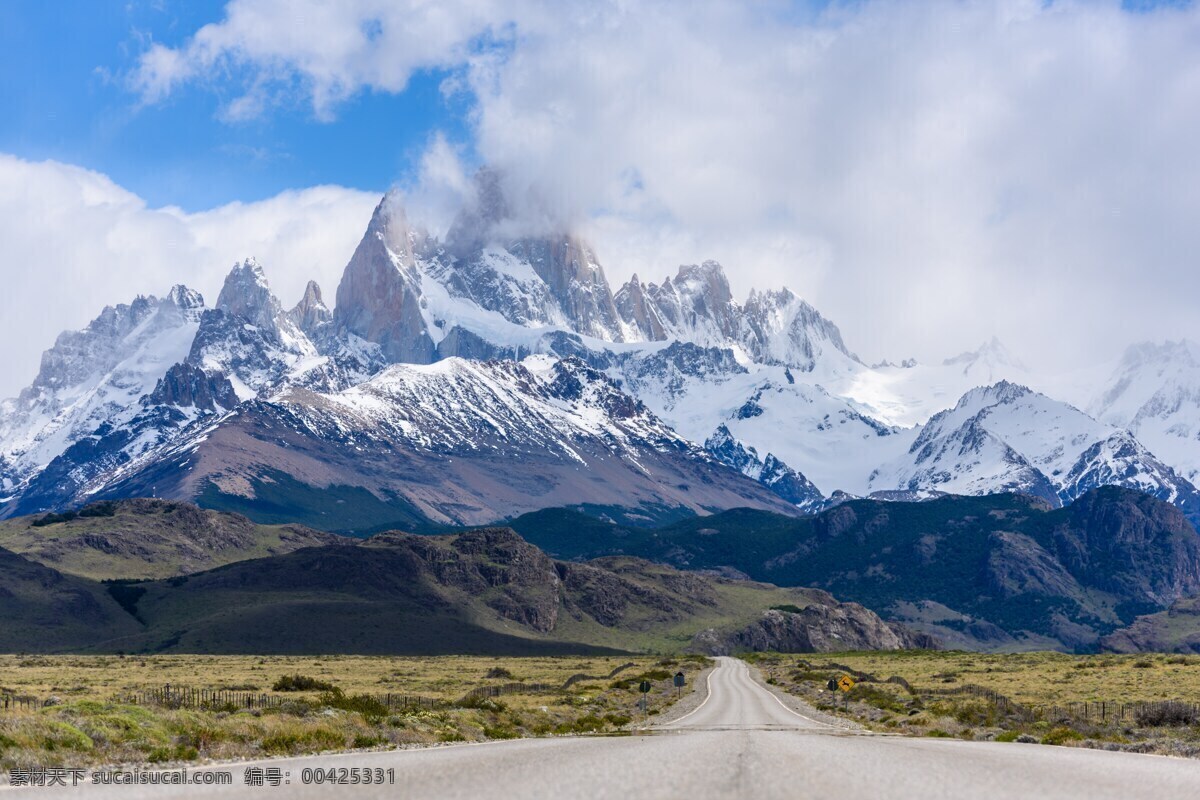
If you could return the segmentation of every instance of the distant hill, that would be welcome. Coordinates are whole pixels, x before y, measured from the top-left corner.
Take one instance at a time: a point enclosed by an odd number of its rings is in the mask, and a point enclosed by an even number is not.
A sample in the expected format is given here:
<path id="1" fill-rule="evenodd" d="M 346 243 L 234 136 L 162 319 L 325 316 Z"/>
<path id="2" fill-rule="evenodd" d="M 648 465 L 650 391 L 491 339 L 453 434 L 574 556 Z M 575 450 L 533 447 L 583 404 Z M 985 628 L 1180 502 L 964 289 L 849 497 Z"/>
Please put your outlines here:
<path id="1" fill-rule="evenodd" d="M 259 525 L 238 514 L 203 510 L 191 504 L 152 499 L 95 502 L 71 513 L 33 515 L 0 521 L 0 546 L 63 572 L 102 580 L 160 578 L 197 572 L 236 561 L 289 552 L 307 546 L 337 544 L 342 537 L 297 525 Z"/>
<path id="2" fill-rule="evenodd" d="M 85 579 L 67 575 L 29 560 L 6 550 L 0 549 L 0 637 L 0 652 L 46 652 L 64 650 L 83 650 L 102 645 L 104 641 L 136 634 L 141 628 L 140 624 L 124 610 L 101 584 Z"/>
<path id="3" fill-rule="evenodd" d="M 445 537 L 387 533 L 360 544 L 312 547 L 281 555 L 237 562 L 205 572 L 155 581 L 102 584 L 65 575 L 3 550 L 0 567 L 0 608 L 23 622 L 0 639 L 3 649 L 46 652 L 345 653 L 413 655 L 446 653 L 549 654 L 699 649 L 710 652 L 785 646 L 801 649 L 894 648 L 926 644 L 856 604 L 840 604 L 824 592 L 777 587 L 686 572 L 628 557 L 612 557 L 584 563 L 557 562 L 507 528 L 488 528 Z M 787 625 L 777 625 L 778 615 L 786 614 Z"/>
<path id="4" fill-rule="evenodd" d="M 949 496 L 916 504 L 855 499 L 812 517 L 796 518 L 743 509 L 689 519 L 652 531 L 589 520 L 570 510 L 547 510 L 514 519 L 510 525 L 531 541 L 560 558 L 584 558 L 621 551 L 688 569 L 714 570 L 786 586 L 818 587 L 941 638 L 947 645 L 975 649 L 1095 649 L 1102 636 L 1200 591 L 1200 538 L 1178 508 L 1141 493 L 1115 486 L 1089 491 L 1066 508 L 1052 509 L 1048 503 L 1026 495 L 1006 494 L 977 497 Z"/>

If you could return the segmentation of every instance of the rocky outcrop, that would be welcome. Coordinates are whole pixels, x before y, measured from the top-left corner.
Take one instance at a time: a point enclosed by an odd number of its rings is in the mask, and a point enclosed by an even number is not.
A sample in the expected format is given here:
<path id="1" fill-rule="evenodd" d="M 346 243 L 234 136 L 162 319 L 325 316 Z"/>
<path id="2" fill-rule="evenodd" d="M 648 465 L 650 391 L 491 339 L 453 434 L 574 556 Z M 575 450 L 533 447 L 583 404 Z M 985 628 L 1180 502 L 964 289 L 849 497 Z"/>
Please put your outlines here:
<path id="1" fill-rule="evenodd" d="M 838 603 L 829 597 L 823 602 L 816 602 L 797 610 L 768 609 L 755 623 L 737 630 L 722 633 L 710 628 L 692 639 L 691 649 L 710 655 L 726 655 L 731 653 L 772 651 L 790 653 L 833 652 L 853 650 L 894 650 L 936 647 L 936 641 L 926 635 L 913 632 L 901 626 L 884 622 L 878 615 L 856 603 Z"/>
<path id="2" fill-rule="evenodd" d="M 1149 652 L 1170 652 L 1200 654 L 1200 597 L 1188 597 L 1177 601 L 1164 611 L 1139 617 L 1130 625 L 1101 638 L 1099 642 L 1099 650 L 1106 652 L 1128 653 Z"/>
<path id="3" fill-rule="evenodd" d="M 172 366 L 158 383 L 145 402 L 152 404 L 170 405 L 182 408 L 194 408 L 209 412 L 233 409 L 239 401 L 233 386 L 224 374 L 217 372 L 209 372 L 189 363 L 181 363 Z"/>

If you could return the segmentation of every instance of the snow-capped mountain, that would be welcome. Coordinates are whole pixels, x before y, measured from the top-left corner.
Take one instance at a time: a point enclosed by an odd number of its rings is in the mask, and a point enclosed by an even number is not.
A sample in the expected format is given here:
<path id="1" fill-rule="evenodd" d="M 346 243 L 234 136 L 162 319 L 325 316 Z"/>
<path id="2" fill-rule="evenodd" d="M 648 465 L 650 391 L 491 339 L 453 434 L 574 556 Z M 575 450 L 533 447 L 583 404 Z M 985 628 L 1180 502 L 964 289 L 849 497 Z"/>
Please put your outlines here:
<path id="1" fill-rule="evenodd" d="M 759 484 L 730 469 L 682 437 L 600 373 L 578 360 L 534 356 L 523 361 L 482 362 L 451 358 L 429 365 L 392 365 L 365 382 L 340 392 L 322 393 L 297 388 L 269 398 L 243 403 L 232 413 L 195 424 L 182 434 L 78 487 L 75 498 L 154 495 L 241 507 L 272 505 L 283 492 L 295 517 L 311 521 L 346 498 L 352 486 L 355 506 L 347 514 L 375 513 L 381 522 L 479 524 L 549 506 L 574 505 L 621 508 L 631 515 L 657 513 L 664 509 L 704 509 L 749 506 L 787 512 L 789 504 Z"/>
<path id="2" fill-rule="evenodd" d="M 1200 498 L 1194 486 L 1156 458 L 1127 431 L 1104 424 L 1073 407 L 1019 385 L 1004 381 L 970 391 L 951 409 L 934 415 L 926 424 L 915 429 L 910 447 L 901 457 L 881 466 L 871 477 L 871 489 L 933 489 L 962 495 L 1014 491 L 1042 497 L 1056 505 L 1069 502 L 1096 486 L 1117 485 L 1138 490 L 1194 511 Z"/>
<path id="3" fill-rule="evenodd" d="M 232 382 L 239 399 L 248 401 L 263 391 L 278 385 L 288 376 L 316 366 L 317 348 L 271 293 L 261 266 L 253 258 L 235 266 L 226 278 L 215 308 L 204 312 L 186 363 L 207 372 L 223 374 Z"/>
<path id="4" fill-rule="evenodd" d="M 187 357 L 197 332 L 205 303 L 199 294 L 178 285 L 162 298 L 138 296 L 132 303 L 106 307 L 84 330 L 64 332 L 43 356 L 40 371 L 33 383 L 16 398 L 0 403 L 0 479 L 6 492 L 39 470 L 81 438 L 91 434 L 100 424 L 120 424 L 138 412 L 138 399 L 152 390 L 169 366 Z"/>
<path id="5" fill-rule="evenodd" d="M 658 284 L 635 277 L 613 292 L 594 248 L 570 230 L 531 235 L 514 224 L 495 172 L 478 176 L 476 197 L 460 212 L 442 240 L 409 222 L 397 194 L 383 197 L 345 268 L 332 311 L 311 281 L 297 305 L 285 311 L 253 258 L 234 266 L 212 309 L 185 288 L 107 310 L 83 331 L 64 334 L 46 355 L 36 383 L 0 408 L 0 466 L 8 500 L 0 515 L 67 506 L 89 497 L 137 494 L 221 498 L 252 514 L 276 502 L 271 493 L 287 483 L 291 499 L 362 492 L 355 503 L 377 503 L 413 521 L 471 521 L 547 505 L 591 503 L 667 514 L 739 505 L 807 510 L 856 494 L 915 500 L 949 492 L 1022 491 L 1064 504 L 1097 485 L 1134 487 L 1193 511 L 1196 490 L 1186 477 L 1200 472 L 1200 362 L 1189 344 L 1132 348 L 1088 414 L 1023 386 L 1028 371 L 996 340 L 940 363 L 865 364 L 848 348 L 838 327 L 790 290 L 753 291 L 739 303 L 719 263 L 686 264 Z"/>
<path id="6" fill-rule="evenodd" d="M 661 285 L 641 283 L 636 275 L 617 292 L 616 301 L 627 329 L 629 341 L 654 341 L 675 340 L 691 342 L 707 347 L 734 347 L 742 361 L 784 365 L 810 372 L 821 361 L 829 368 L 839 366 L 848 372 L 861 363 L 845 346 L 839 329 L 811 306 L 786 289 L 764 292 L 752 291 L 743 306 L 735 301 L 721 265 L 712 260 L 699 265 L 681 265 L 674 279 L 666 278 Z"/>
<path id="7" fill-rule="evenodd" d="M 819 510 L 825 503 L 825 498 L 811 481 L 782 462 L 771 452 L 764 458 L 760 458 L 756 449 L 746 446 L 735 438 L 724 424 L 705 442 L 705 447 L 716 459 L 769 488 L 781 497 L 801 510 Z"/>
<path id="8" fill-rule="evenodd" d="M 1126 429 L 1188 479 L 1194 481 L 1200 476 L 1200 346 L 1186 340 L 1158 345 L 1148 342 L 1132 346 L 1126 351 L 1106 384 L 1087 408 L 1098 420 Z"/>

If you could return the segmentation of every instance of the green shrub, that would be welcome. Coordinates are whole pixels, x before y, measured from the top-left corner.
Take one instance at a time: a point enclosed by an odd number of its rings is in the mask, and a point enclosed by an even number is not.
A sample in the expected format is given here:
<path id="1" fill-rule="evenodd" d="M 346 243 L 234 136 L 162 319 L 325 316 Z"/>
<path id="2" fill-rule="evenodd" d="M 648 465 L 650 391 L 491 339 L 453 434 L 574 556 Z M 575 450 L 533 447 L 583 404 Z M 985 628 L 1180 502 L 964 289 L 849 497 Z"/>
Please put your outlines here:
<path id="1" fill-rule="evenodd" d="M 84 751 L 94 749 L 94 741 L 80 730 L 69 723 L 56 721 L 48 721 L 45 732 L 41 738 L 41 746 L 48 751 L 65 750 Z"/>
<path id="2" fill-rule="evenodd" d="M 848 694 L 849 699 L 861 702 L 883 710 L 895 712 L 902 712 L 907 710 L 905 703 L 898 699 L 895 695 L 864 683 L 859 683 L 854 686 Z"/>
<path id="3" fill-rule="evenodd" d="M 278 692 L 318 691 L 331 692 L 335 691 L 338 687 L 331 683 L 307 676 L 297 675 L 283 675 L 272 685 L 272 690 Z"/>
<path id="4" fill-rule="evenodd" d="M 276 732 L 263 738 L 261 746 L 265 752 L 276 754 L 288 754 L 298 752 L 337 749 L 345 746 L 345 738 L 340 732 L 322 727 L 305 730 L 286 730 Z"/>
<path id="5" fill-rule="evenodd" d="M 1076 741 L 1083 740 L 1084 736 L 1074 729 L 1064 726 L 1059 726 L 1052 729 L 1042 738 L 1041 743 L 1049 745 L 1061 745 L 1069 741 Z"/>
<path id="6" fill-rule="evenodd" d="M 356 734 L 352 743 L 352 747 L 358 749 L 369 748 L 379 746 L 387 743 L 387 740 L 381 737 L 362 734 Z"/>
<path id="7" fill-rule="evenodd" d="M 318 701 L 320 705 L 345 711 L 359 713 L 369 722 L 380 722 L 389 715 L 389 709 L 386 704 L 367 694 L 345 695 L 339 688 L 321 695 Z"/>
<path id="8" fill-rule="evenodd" d="M 1014 730 L 1008 730 L 998 734 L 993 741 L 1000 742 L 1015 742 L 1020 735 L 1020 731 Z"/>
<path id="9" fill-rule="evenodd" d="M 937 738 L 952 738 L 951 734 L 941 729 L 933 729 L 924 734 L 928 737 Z"/>
<path id="10" fill-rule="evenodd" d="M 485 725 L 482 730 L 485 736 L 490 739 L 505 740 L 519 738 L 520 734 L 517 730 L 510 726 L 506 725 L 489 726 Z"/>

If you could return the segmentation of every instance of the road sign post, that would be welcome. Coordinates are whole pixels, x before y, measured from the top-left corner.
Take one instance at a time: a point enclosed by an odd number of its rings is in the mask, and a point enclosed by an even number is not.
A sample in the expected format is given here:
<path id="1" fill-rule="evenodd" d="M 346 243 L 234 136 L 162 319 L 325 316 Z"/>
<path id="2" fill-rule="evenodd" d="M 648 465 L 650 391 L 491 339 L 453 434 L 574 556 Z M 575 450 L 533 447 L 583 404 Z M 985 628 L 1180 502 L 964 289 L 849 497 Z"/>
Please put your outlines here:
<path id="1" fill-rule="evenodd" d="M 641 700 L 641 704 L 644 715 L 648 716 L 648 703 L 647 696 L 651 689 L 651 683 L 647 680 L 642 680 L 639 686 L 639 689 L 642 695 Z"/>
<path id="2" fill-rule="evenodd" d="M 683 672 L 679 670 L 674 677 L 674 685 L 677 691 L 677 697 L 681 696 L 681 690 L 685 683 L 685 676 Z"/>

